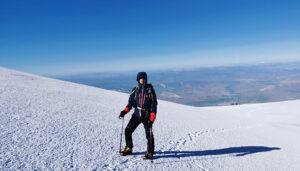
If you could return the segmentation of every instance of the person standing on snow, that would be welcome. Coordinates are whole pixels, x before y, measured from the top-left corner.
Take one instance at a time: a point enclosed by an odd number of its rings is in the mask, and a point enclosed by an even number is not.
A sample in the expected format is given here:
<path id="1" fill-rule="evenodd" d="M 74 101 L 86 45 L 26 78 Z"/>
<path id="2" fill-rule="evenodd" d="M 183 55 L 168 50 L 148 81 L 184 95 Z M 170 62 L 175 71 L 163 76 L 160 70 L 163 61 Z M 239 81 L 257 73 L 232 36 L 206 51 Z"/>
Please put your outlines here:
<path id="1" fill-rule="evenodd" d="M 120 112 L 119 118 L 123 118 L 131 109 L 133 107 L 135 108 L 131 118 L 126 128 L 125 129 L 125 133 L 126 145 L 124 149 L 119 155 L 124 156 L 132 154 L 133 143 L 132 140 L 132 134 L 139 125 L 141 123 L 143 123 L 145 129 L 147 141 L 147 152 L 144 159 L 152 159 L 154 152 L 154 139 L 152 131 L 152 126 L 155 120 L 157 111 L 157 101 L 155 92 L 151 84 L 147 84 L 147 76 L 146 72 L 139 72 L 137 75 L 138 86 L 133 88 L 128 101 L 128 104 L 124 110 Z"/>

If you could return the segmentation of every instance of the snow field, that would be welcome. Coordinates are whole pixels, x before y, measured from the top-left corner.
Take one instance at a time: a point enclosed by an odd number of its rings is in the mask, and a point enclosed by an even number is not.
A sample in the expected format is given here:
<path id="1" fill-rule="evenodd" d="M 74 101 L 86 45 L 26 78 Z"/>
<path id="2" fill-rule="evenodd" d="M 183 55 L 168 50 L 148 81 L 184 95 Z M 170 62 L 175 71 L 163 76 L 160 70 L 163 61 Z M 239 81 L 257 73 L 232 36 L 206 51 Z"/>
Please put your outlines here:
<path id="1" fill-rule="evenodd" d="M 155 139 L 156 151 L 153 163 L 140 159 L 146 153 L 146 139 L 142 123 L 133 134 L 134 148 L 134 156 L 120 157 L 118 153 L 122 121 L 117 118 L 120 111 L 127 105 L 128 94 L 121 93 L 28 74 L 3 68 L 0 68 L 0 165 L 0 170 L 136 170 L 285 170 L 300 170 L 300 133 L 300 112 L 300 100 L 272 103 L 217 107 L 192 107 L 159 100 L 157 118 L 153 130 Z M 125 127 L 130 117 L 130 113 L 125 116 Z M 123 148 L 126 143 L 123 138 Z"/>

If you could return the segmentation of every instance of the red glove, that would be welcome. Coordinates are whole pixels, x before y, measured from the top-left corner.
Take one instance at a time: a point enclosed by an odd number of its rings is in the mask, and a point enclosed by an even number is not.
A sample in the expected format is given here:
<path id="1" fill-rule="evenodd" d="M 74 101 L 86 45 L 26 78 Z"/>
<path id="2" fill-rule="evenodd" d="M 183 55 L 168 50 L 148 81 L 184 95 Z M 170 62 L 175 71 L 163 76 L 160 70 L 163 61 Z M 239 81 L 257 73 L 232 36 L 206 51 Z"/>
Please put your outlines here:
<path id="1" fill-rule="evenodd" d="M 130 110 L 127 106 L 124 110 L 125 111 L 128 113 Z"/>
<path id="2" fill-rule="evenodd" d="M 153 123 L 154 123 L 156 116 L 156 114 L 155 113 L 151 113 L 150 115 L 150 119 L 149 120 Z"/>

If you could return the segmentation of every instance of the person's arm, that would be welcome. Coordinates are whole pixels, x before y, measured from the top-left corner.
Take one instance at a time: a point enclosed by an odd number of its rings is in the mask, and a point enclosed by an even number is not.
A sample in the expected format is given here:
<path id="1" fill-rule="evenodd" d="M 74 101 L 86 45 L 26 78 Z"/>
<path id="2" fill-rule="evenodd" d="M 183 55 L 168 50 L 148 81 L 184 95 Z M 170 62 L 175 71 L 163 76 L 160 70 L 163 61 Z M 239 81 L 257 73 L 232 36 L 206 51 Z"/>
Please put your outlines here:
<path id="1" fill-rule="evenodd" d="M 156 117 L 157 111 L 157 103 L 158 105 L 157 101 L 156 94 L 153 88 L 152 89 L 152 93 L 150 94 L 152 103 L 151 104 L 151 109 L 150 120 L 153 124 L 154 122 Z"/>
<path id="2" fill-rule="evenodd" d="M 131 93 L 129 97 L 128 103 L 125 109 L 123 110 L 126 110 L 128 112 L 131 110 L 134 104 L 134 100 L 135 96 L 134 98 L 135 95 L 136 87 L 134 87 L 131 92 Z"/>
<path id="3" fill-rule="evenodd" d="M 134 89 L 132 90 L 130 95 L 129 98 L 127 106 L 124 108 L 125 109 L 121 111 L 119 117 L 120 118 L 124 117 L 131 109 L 133 107 L 134 101 L 135 92 L 136 88 L 132 88 Z"/>

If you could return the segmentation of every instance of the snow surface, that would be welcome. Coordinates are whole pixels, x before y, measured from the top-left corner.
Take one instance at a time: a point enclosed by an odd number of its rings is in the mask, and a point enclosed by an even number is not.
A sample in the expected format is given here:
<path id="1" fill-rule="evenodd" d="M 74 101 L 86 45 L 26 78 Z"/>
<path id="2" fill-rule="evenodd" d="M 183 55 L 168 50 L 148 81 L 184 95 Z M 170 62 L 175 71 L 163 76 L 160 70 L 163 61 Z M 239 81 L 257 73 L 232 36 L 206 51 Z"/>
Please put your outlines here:
<path id="1" fill-rule="evenodd" d="M 300 170 L 300 100 L 272 103 L 217 107 L 193 107 L 159 100 L 157 119 L 153 129 L 156 145 L 156 153 L 153 163 L 140 159 L 146 153 L 146 140 L 143 125 L 139 126 L 133 135 L 134 146 L 134 155 L 123 157 L 118 155 L 121 127 L 121 121 L 117 117 L 127 103 L 128 94 L 121 93 L 73 83 L 37 76 L 0 67 L 0 170 L 136 170 L 270 170 Z M 125 119 L 126 125 L 130 117 L 129 113 Z"/>

